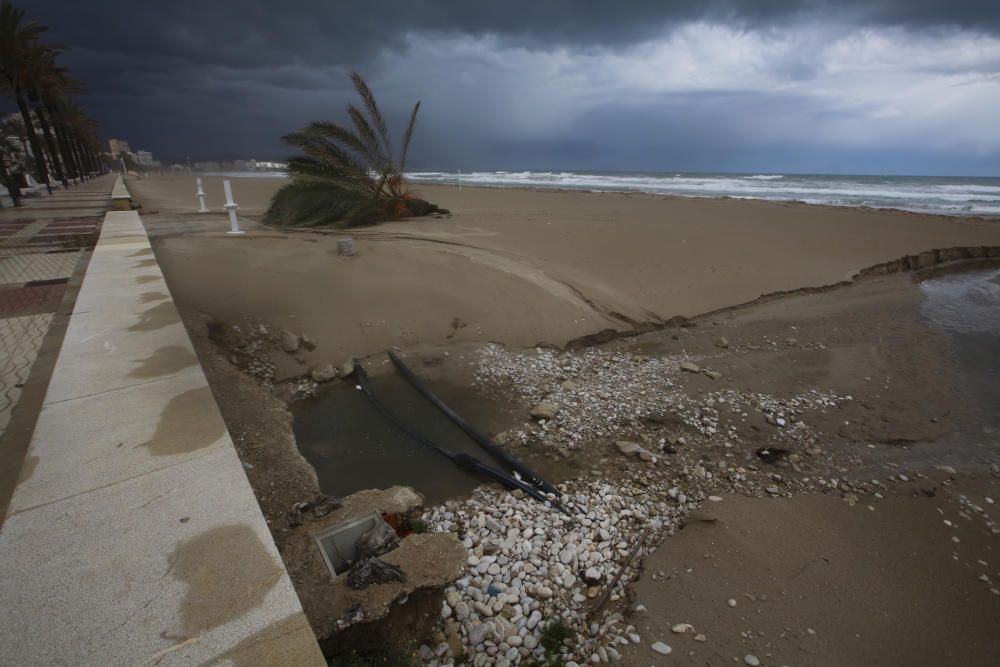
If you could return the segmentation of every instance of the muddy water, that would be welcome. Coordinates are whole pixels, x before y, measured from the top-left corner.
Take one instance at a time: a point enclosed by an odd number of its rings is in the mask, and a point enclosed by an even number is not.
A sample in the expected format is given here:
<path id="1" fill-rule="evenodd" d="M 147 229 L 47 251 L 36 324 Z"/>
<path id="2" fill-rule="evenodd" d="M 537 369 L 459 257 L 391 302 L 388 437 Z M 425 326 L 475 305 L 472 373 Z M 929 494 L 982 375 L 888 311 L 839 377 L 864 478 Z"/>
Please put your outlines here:
<path id="1" fill-rule="evenodd" d="M 484 480 L 459 469 L 445 457 L 410 440 L 388 423 L 352 383 L 343 382 L 331 388 L 320 397 L 301 402 L 293 408 L 293 426 L 300 451 L 315 468 L 323 491 L 339 497 L 364 489 L 404 485 L 413 486 L 431 504 L 469 493 Z M 411 429 L 451 451 L 468 453 L 499 469 L 504 469 L 397 374 L 373 376 L 370 381 L 373 393 Z M 514 418 L 501 398 L 486 396 L 472 388 L 439 381 L 427 383 L 437 395 L 480 430 L 496 433 Z M 514 453 L 545 475 L 546 462 L 533 459 L 519 451 Z"/>
<path id="2" fill-rule="evenodd" d="M 997 433 L 1000 428 L 1000 268 L 994 267 L 935 276 L 918 284 L 924 296 L 921 311 L 922 317 L 947 334 L 954 367 L 963 381 L 974 418 L 966 430 L 978 434 L 989 435 Z"/>

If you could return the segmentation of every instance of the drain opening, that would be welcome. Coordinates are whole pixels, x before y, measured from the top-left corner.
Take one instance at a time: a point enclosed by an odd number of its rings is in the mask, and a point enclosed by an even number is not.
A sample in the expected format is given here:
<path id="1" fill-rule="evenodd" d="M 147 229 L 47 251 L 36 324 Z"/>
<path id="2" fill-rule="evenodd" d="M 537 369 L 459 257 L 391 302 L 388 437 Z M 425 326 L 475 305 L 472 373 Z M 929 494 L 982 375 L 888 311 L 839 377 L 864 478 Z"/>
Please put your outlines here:
<path id="1" fill-rule="evenodd" d="M 368 514 L 330 527 L 314 534 L 314 538 L 318 547 L 331 574 L 334 579 L 346 573 L 358 556 L 358 540 L 375 529 L 394 534 L 393 530 L 376 510 Z"/>

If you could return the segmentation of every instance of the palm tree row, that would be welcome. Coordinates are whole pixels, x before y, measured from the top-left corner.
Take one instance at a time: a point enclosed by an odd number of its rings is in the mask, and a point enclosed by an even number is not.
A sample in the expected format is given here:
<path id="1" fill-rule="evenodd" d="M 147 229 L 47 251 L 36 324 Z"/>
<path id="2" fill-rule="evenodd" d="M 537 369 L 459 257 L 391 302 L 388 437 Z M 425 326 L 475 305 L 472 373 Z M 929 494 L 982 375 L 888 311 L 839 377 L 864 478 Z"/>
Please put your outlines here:
<path id="1" fill-rule="evenodd" d="M 0 130 L 4 133 L 0 145 L 0 177 L 17 205 L 21 197 L 16 174 L 11 171 L 19 166 L 27 173 L 32 170 L 36 179 L 51 191 L 51 177 L 67 187 L 70 179 L 85 179 L 102 171 L 95 123 L 69 96 L 83 92 L 82 85 L 70 77 L 66 68 L 58 64 L 57 59 L 65 47 L 41 43 L 41 38 L 48 28 L 34 21 L 26 20 L 24 11 L 16 8 L 7 0 L 2 0 L 0 10 L 0 91 L 14 100 L 21 117 L 20 127 L 7 122 Z M 30 157 L 21 153 L 11 141 L 9 132 L 30 148 Z"/>

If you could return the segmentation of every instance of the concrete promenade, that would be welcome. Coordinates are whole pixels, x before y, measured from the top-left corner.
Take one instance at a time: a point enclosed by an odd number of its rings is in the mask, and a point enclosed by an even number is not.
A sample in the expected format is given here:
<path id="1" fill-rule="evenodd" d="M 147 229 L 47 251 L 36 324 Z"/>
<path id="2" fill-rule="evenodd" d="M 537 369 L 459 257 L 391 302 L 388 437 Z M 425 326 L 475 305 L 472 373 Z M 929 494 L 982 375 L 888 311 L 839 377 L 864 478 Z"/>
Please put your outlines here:
<path id="1" fill-rule="evenodd" d="M 152 251 L 139 215 L 131 211 L 108 211 L 72 314 L 0 537 L 0 665 L 70 664 L 75 665 L 227 664 L 296 665 L 325 664 L 258 505 Z"/>

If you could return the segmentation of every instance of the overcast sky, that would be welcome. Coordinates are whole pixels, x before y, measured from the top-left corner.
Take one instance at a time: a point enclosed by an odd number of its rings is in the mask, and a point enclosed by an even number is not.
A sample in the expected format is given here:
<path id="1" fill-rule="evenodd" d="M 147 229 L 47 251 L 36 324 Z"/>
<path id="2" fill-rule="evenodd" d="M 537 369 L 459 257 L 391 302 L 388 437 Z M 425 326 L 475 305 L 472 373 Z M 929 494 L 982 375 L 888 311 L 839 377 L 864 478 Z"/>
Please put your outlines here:
<path id="1" fill-rule="evenodd" d="M 162 159 L 287 156 L 280 136 L 313 119 L 344 119 L 343 106 L 352 96 L 347 75 L 354 68 L 366 78 L 400 134 L 405 113 L 417 98 L 423 102 L 411 154 L 411 167 L 434 169 L 568 169 L 1000 175 L 1000 0 L 683 1 L 447 0 L 272 2 L 261 0 L 172 2 L 21 0 L 18 4 L 51 29 L 50 39 L 73 47 L 63 60 L 90 90 L 82 103 L 99 120 L 103 136 L 118 136 Z"/>

